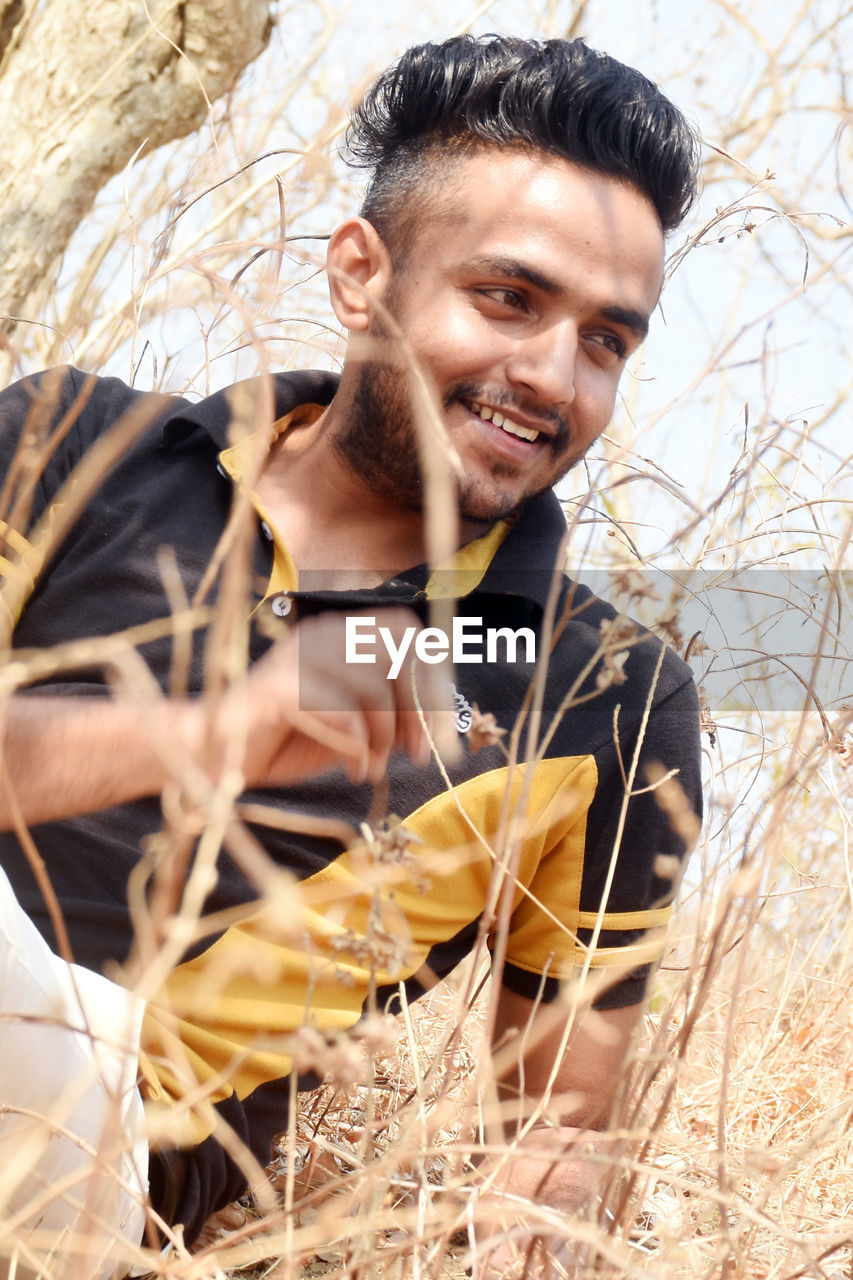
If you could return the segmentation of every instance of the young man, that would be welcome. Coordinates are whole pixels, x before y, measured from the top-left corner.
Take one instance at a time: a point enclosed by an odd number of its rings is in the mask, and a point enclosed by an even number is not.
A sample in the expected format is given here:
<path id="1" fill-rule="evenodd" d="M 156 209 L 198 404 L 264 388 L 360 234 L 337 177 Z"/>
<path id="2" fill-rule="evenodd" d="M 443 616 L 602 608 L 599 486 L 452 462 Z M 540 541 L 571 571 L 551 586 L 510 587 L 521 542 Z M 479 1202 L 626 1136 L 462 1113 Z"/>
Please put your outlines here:
<path id="1" fill-rule="evenodd" d="M 373 171 L 363 209 L 332 234 L 328 256 L 331 305 L 352 338 L 340 380 L 320 372 L 275 375 L 192 404 L 64 369 L 15 385 L 1 400 L 8 623 L 17 657 L 6 675 L 0 855 L 15 894 L 6 894 L 7 946 L 46 977 L 24 1008 L 11 956 L 2 997 L 10 1059 L 30 1053 L 49 1005 L 51 1030 L 83 1063 L 61 1124 L 88 1144 L 62 1197 L 42 1197 L 44 1236 L 68 1226 L 90 1240 L 90 1274 L 109 1275 L 121 1253 L 112 1233 L 139 1240 L 146 1149 L 138 1098 L 154 1103 L 149 1173 L 152 1208 L 191 1242 L 212 1212 L 242 1191 L 252 1168 L 286 1124 L 296 1034 L 305 1026 L 337 1034 L 404 984 L 415 995 L 487 937 L 494 939 L 499 996 L 493 1031 L 502 1086 L 516 1118 L 553 1094 L 563 1124 L 534 1128 L 512 1170 L 514 1195 L 535 1198 L 547 1172 L 547 1199 L 570 1212 L 590 1192 L 593 1166 L 552 1161 L 538 1149 L 605 1125 L 643 993 L 685 838 L 658 778 L 676 777 L 684 809 L 698 811 L 698 714 L 688 670 L 655 639 L 617 621 L 612 609 L 558 573 L 565 522 L 551 488 L 607 427 L 624 363 L 643 339 L 662 284 L 664 239 L 694 198 L 698 147 L 684 119 L 647 79 L 578 42 L 461 38 L 411 49 L 370 90 L 350 126 L 351 154 Z M 436 523 L 424 475 L 445 466 L 456 495 L 455 559 L 435 569 Z M 443 756 L 441 654 L 453 657 L 458 750 Z M 592 972 L 594 997 L 554 1004 L 562 985 Z M 397 842 L 357 834 L 392 813 L 404 819 Z M 5 1083 L 13 1108 L 42 1113 L 29 1085 Z M 0 1188 L 27 1230 L 35 1220 L 18 1191 Z M 106 1086 L 84 1066 L 96 1052 L 113 1063 Z M 33 1178 L 51 1178 L 51 1150 L 33 1156 Z M 84 1088 L 94 1132 L 74 1127 Z M 91 1186 L 116 1188 L 123 1194 L 106 1208 Z M 114 1001 L 110 1035 L 92 1010 Z M 135 984 L 145 1006 L 99 975 Z"/>

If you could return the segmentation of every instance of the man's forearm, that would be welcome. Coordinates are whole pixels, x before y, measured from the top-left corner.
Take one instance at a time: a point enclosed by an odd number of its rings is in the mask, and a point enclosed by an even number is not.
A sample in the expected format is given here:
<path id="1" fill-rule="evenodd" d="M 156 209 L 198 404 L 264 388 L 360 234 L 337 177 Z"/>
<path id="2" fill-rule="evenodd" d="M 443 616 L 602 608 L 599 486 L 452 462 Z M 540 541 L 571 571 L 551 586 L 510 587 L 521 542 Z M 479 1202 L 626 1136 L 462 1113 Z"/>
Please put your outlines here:
<path id="1" fill-rule="evenodd" d="M 204 790 L 205 778 L 216 780 L 225 764 L 240 768 L 246 786 L 286 786 L 342 764 L 361 780 L 383 778 L 391 751 L 406 751 L 421 765 L 429 758 L 429 745 L 413 697 L 410 667 L 392 682 L 378 666 L 351 670 L 341 658 L 344 631 L 338 616 L 328 615 L 305 621 L 250 668 L 246 676 L 212 702 L 202 696 L 145 703 L 107 697 L 13 696 L 0 705 L 0 829 L 9 830 L 19 819 L 32 824 L 80 815 L 159 793 L 172 776 Z M 395 639 L 418 619 L 405 609 L 385 609 L 375 614 Z M 435 733 L 452 727 L 451 713 L 428 713 Z M 427 707 L 438 705 L 435 698 L 424 699 Z M 313 705 L 333 710 L 304 711 Z"/>
<path id="2" fill-rule="evenodd" d="M 174 752 L 184 745 L 188 753 L 199 737 L 199 708 L 189 703 L 162 701 L 156 709 L 102 698 L 17 697 L 8 698 L 0 708 L 0 829 L 9 830 L 20 818 L 29 825 L 82 814 L 158 793 L 171 775 L 162 750 L 170 743 Z"/>

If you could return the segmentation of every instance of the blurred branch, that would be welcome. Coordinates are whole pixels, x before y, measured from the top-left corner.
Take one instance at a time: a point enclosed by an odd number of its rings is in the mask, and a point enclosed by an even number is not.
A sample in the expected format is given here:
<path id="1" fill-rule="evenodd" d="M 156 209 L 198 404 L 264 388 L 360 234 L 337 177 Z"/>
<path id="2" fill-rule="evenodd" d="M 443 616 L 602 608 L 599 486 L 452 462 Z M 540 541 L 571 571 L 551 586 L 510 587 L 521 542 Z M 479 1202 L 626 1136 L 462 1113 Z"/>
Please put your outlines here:
<path id="1" fill-rule="evenodd" d="M 6 313 L 5 332 L 14 328 L 15 318 L 32 310 L 30 302 L 105 181 L 123 167 L 143 144 L 150 150 L 195 130 L 210 112 L 211 102 L 232 88 L 239 74 L 265 48 L 272 26 L 271 0 L 206 0 L 205 4 L 170 1 L 154 9 L 136 0 L 104 5 L 98 0 L 53 0 L 40 6 L 15 0 L 0 7 L 0 117 L 15 124 L 5 131 L 0 166 L 0 312 Z"/>

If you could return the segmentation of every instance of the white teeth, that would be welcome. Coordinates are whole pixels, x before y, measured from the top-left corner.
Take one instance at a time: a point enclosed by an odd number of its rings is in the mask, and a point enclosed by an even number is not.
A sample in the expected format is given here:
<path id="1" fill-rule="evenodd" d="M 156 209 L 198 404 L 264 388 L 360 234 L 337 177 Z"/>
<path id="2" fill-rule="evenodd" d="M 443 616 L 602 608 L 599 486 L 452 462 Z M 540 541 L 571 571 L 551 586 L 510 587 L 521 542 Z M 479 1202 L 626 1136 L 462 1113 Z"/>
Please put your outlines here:
<path id="1" fill-rule="evenodd" d="M 472 401 L 470 406 L 473 412 L 482 419 L 502 429 L 509 434 L 528 442 L 534 442 L 539 436 L 539 432 L 522 426 L 511 419 L 504 417 L 500 412 Z"/>
<path id="2" fill-rule="evenodd" d="M 510 434 L 529 442 L 533 442 L 538 438 L 539 432 L 524 427 L 516 423 L 509 421 L 504 421 L 502 428 Z"/>

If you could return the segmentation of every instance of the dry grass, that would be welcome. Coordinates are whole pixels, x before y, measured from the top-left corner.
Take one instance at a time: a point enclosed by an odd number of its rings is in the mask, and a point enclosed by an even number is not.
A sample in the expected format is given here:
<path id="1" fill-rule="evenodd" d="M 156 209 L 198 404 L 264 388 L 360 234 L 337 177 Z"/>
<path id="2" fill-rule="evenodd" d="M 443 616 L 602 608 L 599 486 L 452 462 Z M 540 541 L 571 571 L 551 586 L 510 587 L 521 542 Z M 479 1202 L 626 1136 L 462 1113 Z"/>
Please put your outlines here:
<path id="1" fill-rule="evenodd" d="M 588 1240 L 602 1276 L 828 1278 L 853 1277 L 853 1047 L 849 994 L 853 933 L 850 611 L 851 481 L 849 327 L 851 13 L 842 2 L 774 7 L 707 0 L 688 16 L 669 4 L 641 6 L 627 21 L 601 6 L 493 7 L 477 28 L 558 34 L 572 25 L 663 81 L 676 99 L 691 106 L 708 141 L 705 196 L 682 241 L 674 244 L 660 330 L 631 374 L 612 431 L 587 467 L 590 493 L 566 495 L 573 571 L 618 574 L 610 589 L 627 588 L 626 608 L 657 623 L 690 659 L 705 691 L 708 814 L 614 1128 L 608 1195 L 588 1221 L 550 1225 Z M 68 359 L 170 390 L 203 393 L 263 368 L 335 363 L 342 351 L 322 296 L 322 238 L 354 199 L 349 181 L 327 154 L 357 82 L 412 37 L 445 34 L 452 24 L 429 12 L 412 13 L 406 34 L 370 29 L 363 0 L 339 16 L 318 6 L 283 11 L 275 43 L 203 136 L 146 159 L 110 188 L 70 249 L 57 282 L 47 281 L 39 324 L 17 334 L 21 370 Z M 172 1280 L 225 1276 L 439 1277 L 464 1273 L 466 1232 L 477 1210 L 470 1156 L 484 1139 L 490 1100 L 480 1029 L 489 992 L 464 974 L 359 1049 L 344 1041 L 334 1048 L 330 1084 L 301 1100 L 297 1125 L 283 1137 L 266 1203 L 235 1207 L 195 1258 L 177 1248 L 156 1273 Z"/>

